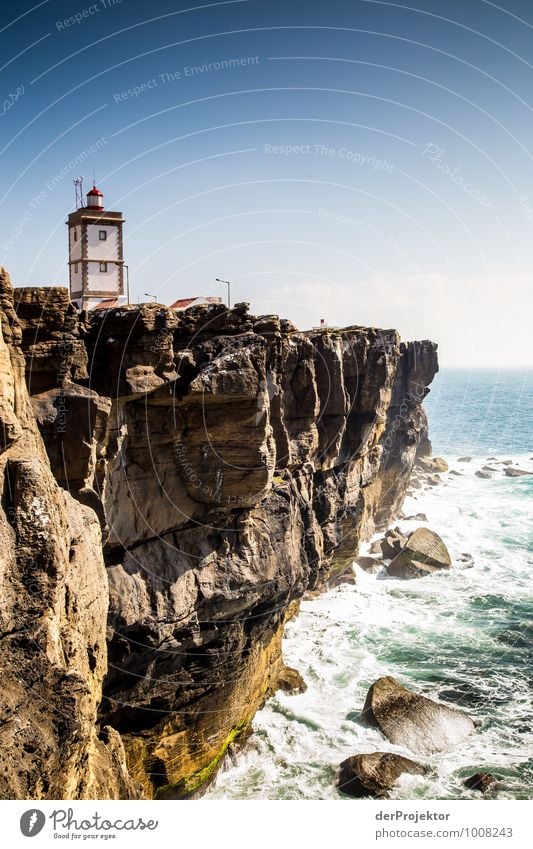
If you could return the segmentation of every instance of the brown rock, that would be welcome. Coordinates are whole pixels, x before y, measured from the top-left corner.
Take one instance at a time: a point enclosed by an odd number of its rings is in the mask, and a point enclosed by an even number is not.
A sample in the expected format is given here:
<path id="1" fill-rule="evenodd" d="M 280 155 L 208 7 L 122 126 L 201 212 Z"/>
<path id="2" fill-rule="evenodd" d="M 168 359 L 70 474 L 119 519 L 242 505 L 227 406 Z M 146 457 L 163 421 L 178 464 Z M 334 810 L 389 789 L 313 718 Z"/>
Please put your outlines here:
<path id="1" fill-rule="evenodd" d="M 416 457 L 430 452 L 423 401 L 436 368 L 436 346 L 428 342 L 402 344 L 397 331 L 355 327 L 339 331 L 300 333 L 288 321 L 250 317 L 247 306 L 206 305 L 178 314 L 158 304 L 135 305 L 87 315 L 70 312 L 61 295 L 49 302 L 49 290 L 25 290 L 23 335 L 8 294 L 0 289 L 0 307 L 10 356 L 24 369 L 23 357 L 11 346 L 22 337 L 28 360 L 35 355 L 39 380 L 26 371 L 41 429 L 57 480 L 74 482 L 72 491 L 96 524 L 95 512 L 109 530 L 105 551 L 109 589 L 108 635 L 110 658 L 98 721 L 115 732 L 98 736 L 93 746 L 104 769 L 87 755 L 94 797 L 107 793 L 129 797 L 137 792 L 127 775 L 141 783 L 147 797 L 178 798 L 197 795 L 214 774 L 229 746 L 248 732 L 254 713 L 278 684 L 282 666 L 281 641 L 285 619 L 304 595 L 353 574 L 352 564 L 361 542 L 387 526 L 401 506 Z M 76 351 L 60 384 L 55 379 L 57 347 L 71 342 Z M 31 408 L 24 412 L 15 412 L 23 434 L 7 451 L 13 451 L 28 430 L 42 447 Z M 87 795 L 89 785 L 66 766 L 70 794 Z M 83 616 L 101 614 L 107 592 L 95 577 L 97 599 Z M 59 389 L 66 398 L 67 434 L 58 432 Z M 81 716 L 84 742 L 95 723 L 90 710 Z M 6 550 L 13 549 L 13 530 L 7 522 L 3 538 Z M 39 693 L 38 663 L 28 680 Z M 34 323 L 43 306 L 48 317 L 41 328 Z M 89 573 L 100 564 L 88 551 Z M 50 758 L 50 774 L 57 772 L 57 759 Z M 42 348 L 32 347 L 36 328 Z M 13 406 L 9 381 L 4 395 Z"/>
<path id="2" fill-rule="evenodd" d="M 473 775 L 465 779 L 463 783 L 466 788 L 484 793 L 497 783 L 496 779 L 491 773 L 481 772 Z"/>
<path id="3" fill-rule="evenodd" d="M 424 775 L 429 771 L 425 766 L 397 754 L 376 752 L 353 756 L 347 759 L 341 764 L 339 777 L 337 785 L 341 792 L 356 798 L 371 796 L 386 799 L 402 774 Z"/>
<path id="4" fill-rule="evenodd" d="M 307 690 L 307 685 L 299 672 L 295 669 L 284 665 L 282 670 L 278 679 L 278 688 L 288 694 L 301 694 Z"/>
<path id="5" fill-rule="evenodd" d="M 381 550 L 382 554 L 385 559 L 392 559 L 398 555 L 407 542 L 408 537 L 401 533 L 397 527 L 395 529 L 387 531 L 381 543 Z"/>
<path id="6" fill-rule="evenodd" d="M 363 717 L 367 723 L 380 729 L 391 743 L 405 747 L 418 754 L 427 755 L 452 749 L 475 730 L 474 722 L 465 714 L 445 705 L 414 693 L 401 685 L 393 677 L 384 677 L 377 680 L 370 688 L 363 710 Z"/>
<path id="7" fill-rule="evenodd" d="M 507 466 L 505 470 L 505 475 L 509 477 L 520 477 L 525 475 L 529 475 L 533 474 L 533 472 L 516 468 L 509 466 Z"/>
<path id="8" fill-rule="evenodd" d="M 447 472 L 449 467 L 447 463 L 444 459 L 436 457 L 437 458 L 429 457 L 420 457 L 417 461 L 417 467 L 428 473 L 440 473 Z"/>
<path id="9" fill-rule="evenodd" d="M 396 556 L 387 567 L 387 571 L 391 576 L 408 579 L 422 577 L 439 570 L 451 568 L 451 560 L 448 550 L 439 535 L 427 528 L 417 528 L 409 537 L 401 551 Z"/>
<path id="10" fill-rule="evenodd" d="M 87 354 L 84 343 L 85 328 L 76 309 L 69 299 L 68 289 L 63 287 L 33 287 L 14 290 L 14 300 L 18 322 L 22 333 L 21 343 L 26 355 L 26 379 L 30 395 L 37 394 L 62 385 L 72 380 L 86 379 L 88 375 L 87 368 Z"/>
<path id="11" fill-rule="evenodd" d="M 16 433 L 16 439 L 4 440 L 0 454 L 1 505 L 0 510 L 0 538 L 2 554 L 2 591 L 0 595 L 0 664 L 3 679 L 0 697 L 1 798 L 48 799 L 139 798 L 140 791 L 127 774 L 121 740 L 116 731 L 111 747 L 98 734 L 97 715 L 107 663 L 106 636 L 108 597 L 100 528 L 94 512 L 82 506 L 56 484 L 36 425 L 26 387 L 24 361 L 15 343 L 22 337 L 12 305 L 13 294 L 8 275 L 0 268 L 0 380 L 4 413 L 11 411 L 8 424 Z"/>
<path id="12" fill-rule="evenodd" d="M 373 573 L 379 571 L 383 564 L 382 560 L 371 556 L 360 556 L 355 560 L 358 566 L 365 571 Z"/>

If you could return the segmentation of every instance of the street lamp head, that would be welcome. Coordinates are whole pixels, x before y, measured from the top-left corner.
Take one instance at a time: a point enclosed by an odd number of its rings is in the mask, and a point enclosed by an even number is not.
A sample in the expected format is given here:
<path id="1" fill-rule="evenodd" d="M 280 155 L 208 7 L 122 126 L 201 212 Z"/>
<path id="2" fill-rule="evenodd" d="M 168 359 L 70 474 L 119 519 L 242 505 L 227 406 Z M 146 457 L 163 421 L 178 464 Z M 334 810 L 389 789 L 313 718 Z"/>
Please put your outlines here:
<path id="1" fill-rule="evenodd" d="M 220 278 L 215 278 L 216 282 L 219 282 L 223 284 L 227 285 L 228 295 L 228 301 L 227 305 L 229 310 L 231 304 L 231 295 L 230 291 L 231 287 L 231 281 L 227 280 L 224 280 Z"/>

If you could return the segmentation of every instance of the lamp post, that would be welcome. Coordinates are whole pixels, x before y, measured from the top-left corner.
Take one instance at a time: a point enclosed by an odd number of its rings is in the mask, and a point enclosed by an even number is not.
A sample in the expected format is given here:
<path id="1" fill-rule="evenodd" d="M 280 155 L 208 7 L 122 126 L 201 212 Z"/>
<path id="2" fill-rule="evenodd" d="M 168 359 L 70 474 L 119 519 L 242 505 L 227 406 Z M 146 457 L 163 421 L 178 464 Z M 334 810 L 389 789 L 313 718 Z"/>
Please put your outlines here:
<path id="1" fill-rule="evenodd" d="M 157 304 L 158 300 L 158 296 L 150 293 L 143 293 L 148 297 L 153 298 L 153 299 Z"/>
<path id="2" fill-rule="evenodd" d="M 222 283 L 227 285 L 227 302 L 228 310 L 231 306 L 231 281 L 218 278 L 216 278 L 216 282 Z"/>

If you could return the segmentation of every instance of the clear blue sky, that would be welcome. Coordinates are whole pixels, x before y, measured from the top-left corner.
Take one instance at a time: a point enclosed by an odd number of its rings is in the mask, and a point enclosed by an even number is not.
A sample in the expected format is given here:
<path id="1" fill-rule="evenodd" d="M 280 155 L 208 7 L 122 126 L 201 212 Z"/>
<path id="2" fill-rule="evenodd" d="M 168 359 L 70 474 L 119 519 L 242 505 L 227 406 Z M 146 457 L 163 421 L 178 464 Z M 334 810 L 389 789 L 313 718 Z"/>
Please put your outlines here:
<path id="1" fill-rule="evenodd" d="M 108 208 L 125 212 L 125 255 L 131 273 L 132 301 L 150 291 L 165 303 L 190 294 L 226 294 L 213 278 L 232 278 L 234 300 L 248 300 L 255 313 L 278 312 L 306 328 L 324 318 L 334 325 L 363 324 L 399 328 L 404 338 L 431 338 L 439 342 L 443 365 L 521 365 L 531 362 L 533 178 L 533 6 L 525 0 L 447 0 L 413 0 L 414 5 L 360 0 L 247 0 L 218 3 L 122 0 L 48 0 L 36 3 L 19 0 L 3 4 L 1 25 L 0 186 L 0 262 L 8 268 L 15 285 L 67 285 L 67 245 L 65 219 L 74 202 L 73 177 L 83 174 L 87 190 L 94 170 Z M 83 153 L 83 166 L 70 164 Z"/>

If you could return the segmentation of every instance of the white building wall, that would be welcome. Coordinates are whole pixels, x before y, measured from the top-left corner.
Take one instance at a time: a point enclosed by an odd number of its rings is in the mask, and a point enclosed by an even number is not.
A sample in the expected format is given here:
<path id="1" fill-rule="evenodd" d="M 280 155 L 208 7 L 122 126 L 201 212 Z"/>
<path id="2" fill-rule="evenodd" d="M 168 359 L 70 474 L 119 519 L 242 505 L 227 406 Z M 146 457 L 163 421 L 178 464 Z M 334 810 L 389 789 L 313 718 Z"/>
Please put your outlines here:
<path id="1" fill-rule="evenodd" d="M 91 259 L 105 260 L 120 259 L 119 253 L 118 226 L 98 224 L 87 224 L 87 241 L 88 257 Z M 100 240 L 99 235 L 99 231 L 105 231 L 107 234 L 107 240 Z"/>
<path id="2" fill-rule="evenodd" d="M 71 292 L 77 292 L 81 291 L 82 287 L 82 264 L 80 260 L 78 262 L 70 266 L 71 282 Z"/>
<path id="3" fill-rule="evenodd" d="M 100 271 L 100 261 L 92 261 L 88 263 L 88 287 L 89 291 L 105 291 L 114 294 L 118 294 L 120 281 L 120 266 L 113 262 L 108 262 L 106 272 Z"/>
<path id="4" fill-rule="evenodd" d="M 74 293 L 82 291 L 84 276 L 86 281 L 85 300 L 90 293 L 103 293 L 94 296 L 93 306 L 105 297 L 117 297 L 120 293 L 121 270 L 120 239 L 123 222 L 111 223 L 82 221 L 69 227 L 70 291 Z M 105 271 L 100 270 L 100 263 L 108 263 Z M 100 239 L 100 231 L 106 232 L 106 239 Z M 76 229 L 77 239 L 73 238 Z"/>
<path id="5" fill-rule="evenodd" d="M 80 225 L 73 227 L 69 227 L 69 254 L 71 260 L 80 260 L 82 255 L 81 229 Z M 74 237 L 76 230 L 77 240 Z"/>

